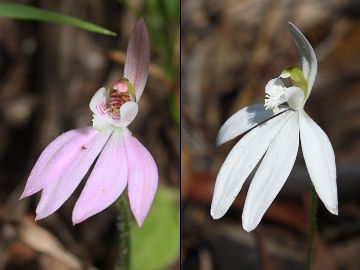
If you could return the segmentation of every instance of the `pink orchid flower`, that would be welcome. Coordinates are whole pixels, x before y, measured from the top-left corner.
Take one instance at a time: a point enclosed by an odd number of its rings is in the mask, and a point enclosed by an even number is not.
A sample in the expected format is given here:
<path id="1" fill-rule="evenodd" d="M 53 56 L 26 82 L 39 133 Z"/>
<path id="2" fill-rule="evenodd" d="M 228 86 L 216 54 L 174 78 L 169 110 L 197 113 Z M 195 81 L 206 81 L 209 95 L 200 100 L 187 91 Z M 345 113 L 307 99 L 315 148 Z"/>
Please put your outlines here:
<path id="1" fill-rule="evenodd" d="M 151 154 L 131 133 L 127 127 L 134 119 L 138 111 L 138 102 L 142 94 L 147 80 L 150 58 L 150 47 L 148 34 L 144 20 L 140 19 L 135 25 L 129 41 L 124 71 L 124 78 L 116 82 L 108 92 L 105 88 L 98 89 L 90 103 L 90 108 L 93 113 L 93 127 L 89 127 L 68 131 L 57 138 L 47 146 L 40 156 L 29 176 L 25 189 L 20 199 L 32 195 L 42 189 L 41 197 L 36 210 L 36 220 L 42 219 L 57 211 L 70 196 L 85 176 L 97 157 L 99 157 L 73 210 L 72 219 L 74 225 L 100 212 L 114 203 L 123 192 L 127 184 L 130 206 L 140 228 L 141 227 L 153 201 L 157 189 L 158 175 L 156 164 Z"/>

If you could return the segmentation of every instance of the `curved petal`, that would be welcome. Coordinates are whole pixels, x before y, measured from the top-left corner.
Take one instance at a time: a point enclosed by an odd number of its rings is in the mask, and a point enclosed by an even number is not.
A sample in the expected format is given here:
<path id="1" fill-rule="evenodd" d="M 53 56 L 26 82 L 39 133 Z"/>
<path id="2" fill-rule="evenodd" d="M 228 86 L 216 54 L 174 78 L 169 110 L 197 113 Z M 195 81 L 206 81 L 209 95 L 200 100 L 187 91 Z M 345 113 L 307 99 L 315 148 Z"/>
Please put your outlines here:
<path id="1" fill-rule="evenodd" d="M 304 75 L 307 80 L 308 86 L 308 90 L 306 99 L 308 98 L 311 92 L 315 79 L 317 72 L 317 61 L 315 53 L 311 45 L 306 38 L 296 26 L 290 22 L 288 23 L 290 32 L 299 52 L 301 58 L 302 64 L 302 71 Z"/>
<path id="2" fill-rule="evenodd" d="M 141 227 L 153 201 L 157 189 L 158 181 L 158 173 L 156 164 L 152 156 L 146 148 L 134 137 L 129 134 L 125 134 L 124 138 L 128 162 L 128 194 L 131 208 L 139 227 Z"/>
<path id="3" fill-rule="evenodd" d="M 64 164 L 59 164 L 61 168 L 60 173 L 55 176 L 49 184 L 45 186 L 42 192 L 41 198 L 37 207 L 36 212 L 37 215 L 36 220 L 38 220 L 46 217 L 54 212 L 66 201 L 76 188 L 106 143 L 112 131 L 110 128 L 103 133 L 100 133 L 96 131 L 89 132 L 88 136 L 80 143 L 72 143 L 72 148 L 68 147 L 70 157 L 62 162 Z"/>
<path id="4" fill-rule="evenodd" d="M 248 175 L 249 175 L 263 155 L 278 132 L 290 116 L 292 111 L 287 111 L 274 118 L 269 120 L 252 130 L 239 141 L 230 152 L 220 170 L 216 180 L 211 208 L 211 214 L 214 219 L 221 218 L 227 211 L 235 199 Z"/>
<path id="5" fill-rule="evenodd" d="M 285 96 L 288 104 L 290 108 L 294 109 L 292 110 L 297 110 L 301 108 L 303 106 L 304 102 L 304 91 L 300 88 L 295 86 L 291 86 L 293 87 L 286 88 Z"/>
<path id="6" fill-rule="evenodd" d="M 89 104 L 89 106 L 92 112 L 96 115 L 98 115 L 100 111 L 99 108 L 99 106 L 105 106 L 106 108 L 106 103 L 107 91 L 105 87 L 102 87 L 94 94 Z"/>
<path id="7" fill-rule="evenodd" d="M 272 79 L 267 83 L 265 87 L 265 91 L 266 93 L 270 93 L 277 92 L 279 88 L 281 89 L 285 87 L 285 86 L 282 80 L 278 78 L 273 78 L 275 79 Z"/>
<path id="8" fill-rule="evenodd" d="M 309 174 L 318 195 L 328 210 L 333 214 L 338 215 L 338 210 L 337 188 L 336 179 L 336 168 L 334 151 L 330 142 L 325 132 L 307 115 L 305 111 L 301 110 L 299 116 L 300 132 L 300 136 L 303 154 Z"/>
<path id="9" fill-rule="evenodd" d="M 217 146 L 227 142 L 232 139 L 238 136 L 252 128 L 256 126 L 270 118 L 290 108 L 285 106 L 281 106 L 279 110 L 275 113 L 271 110 L 267 110 L 264 108 L 264 104 L 255 104 L 246 107 L 237 112 L 230 117 L 221 127 L 218 133 L 216 142 Z"/>
<path id="10" fill-rule="evenodd" d="M 249 232 L 255 228 L 259 223 L 264 214 L 279 192 L 289 175 L 295 162 L 299 144 L 299 132 L 298 113 L 293 111 L 291 116 L 286 122 L 272 142 L 259 167 L 250 185 L 243 210 L 242 219 L 243 228 Z"/>
<path id="11" fill-rule="evenodd" d="M 127 127 L 135 118 L 138 112 L 138 104 L 135 102 L 130 101 L 125 103 L 120 107 L 120 120 L 113 120 L 112 122 L 114 126 L 121 127 Z"/>
<path id="12" fill-rule="evenodd" d="M 105 209 L 113 203 L 123 192 L 127 184 L 128 170 L 126 154 L 122 132 L 121 130 L 117 130 L 112 135 L 102 151 L 86 184 L 80 196 L 75 205 L 72 216 L 72 220 L 74 225 L 79 223 Z"/>
<path id="13" fill-rule="evenodd" d="M 107 113 L 106 115 L 107 107 L 106 103 L 107 101 L 107 91 L 105 87 L 102 87 L 95 93 L 90 102 L 89 106 L 92 112 L 94 113 L 93 118 L 93 127 L 98 131 L 103 132 L 110 124 L 111 126 L 112 119 Z"/>
<path id="14" fill-rule="evenodd" d="M 59 172 L 58 168 L 61 167 L 61 161 L 65 161 L 69 156 L 69 150 L 73 147 L 72 143 L 80 137 L 85 139 L 81 134 L 88 134 L 87 130 L 90 128 L 85 128 L 87 129 L 72 130 L 62 134 L 49 144 L 41 154 L 36 163 L 29 176 L 23 193 L 19 199 L 32 195 L 37 192 L 41 190 L 46 185 L 48 181 L 55 177 Z"/>
<path id="15" fill-rule="evenodd" d="M 136 97 L 136 101 L 138 102 L 142 94 L 147 80 L 149 68 L 150 60 L 150 46 L 149 37 L 145 23 L 142 17 L 136 24 L 131 34 L 130 39 L 128 45 L 125 65 L 124 70 L 124 77 L 128 79 L 133 85 L 135 90 Z"/>

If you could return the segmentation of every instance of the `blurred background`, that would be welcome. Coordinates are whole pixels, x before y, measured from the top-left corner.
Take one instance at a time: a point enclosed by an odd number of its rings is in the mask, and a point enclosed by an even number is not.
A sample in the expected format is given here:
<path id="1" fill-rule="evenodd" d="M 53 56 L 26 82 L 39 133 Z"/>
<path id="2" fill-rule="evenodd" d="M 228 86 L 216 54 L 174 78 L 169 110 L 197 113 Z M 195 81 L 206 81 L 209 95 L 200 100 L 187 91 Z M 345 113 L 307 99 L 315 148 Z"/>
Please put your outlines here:
<path id="1" fill-rule="evenodd" d="M 74 227 L 71 223 L 72 209 L 85 181 L 59 210 L 47 218 L 35 223 L 35 210 L 40 194 L 18 201 L 27 178 L 41 152 L 52 140 L 65 131 L 91 125 L 92 114 L 88 106 L 91 96 L 102 86 L 108 87 L 122 76 L 128 39 L 135 23 L 140 16 L 144 17 L 150 34 L 151 46 L 151 64 L 148 82 L 139 104 L 139 112 L 136 119 L 129 127 L 133 133 L 151 152 L 158 166 L 160 186 L 150 213 L 140 231 L 133 222 L 132 241 L 133 269 L 178 269 L 180 237 L 179 193 L 180 169 L 179 125 L 180 115 L 179 111 L 180 93 L 179 81 L 180 39 L 180 9 L 178 0 L 101 1 L 71 0 L 57 1 L 26 0 L 17 2 L 68 15 L 97 24 L 117 33 L 116 37 L 102 35 L 71 27 L 43 22 L 0 19 L 0 269 L 112 269 L 116 258 L 116 217 L 118 209 L 115 205 Z"/>
<path id="2" fill-rule="evenodd" d="M 229 151 L 240 138 L 235 139 L 219 148 L 215 147 L 216 135 L 221 125 L 235 112 L 247 105 L 264 102 L 264 87 L 269 80 L 279 75 L 284 68 L 300 65 L 299 55 L 288 30 L 287 22 L 292 21 L 306 36 L 315 49 L 319 64 L 317 78 L 311 95 L 305 107 L 309 115 L 319 124 L 329 137 L 336 155 L 339 205 L 339 217 L 331 215 L 319 200 L 318 209 L 318 222 L 313 255 L 313 269 L 360 269 L 360 165 L 360 2 L 355 0 L 304 1 L 286 0 L 227 0 L 221 1 L 183 0 L 181 19 L 181 89 L 181 136 L 182 144 L 181 151 L 182 243 L 181 256 L 182 268 L 187 270 L 276 269 L 305 269 L 311 187 L 308 173 L 300 150 L 294 167 L 285 185 L 255 231 L 248 233 L 242 229 L 241 220 L 242 209 L 248 187 L 247 181 L 228 213 L 220 220 L 211 220 L 210 207 L 216 176 Z"/>

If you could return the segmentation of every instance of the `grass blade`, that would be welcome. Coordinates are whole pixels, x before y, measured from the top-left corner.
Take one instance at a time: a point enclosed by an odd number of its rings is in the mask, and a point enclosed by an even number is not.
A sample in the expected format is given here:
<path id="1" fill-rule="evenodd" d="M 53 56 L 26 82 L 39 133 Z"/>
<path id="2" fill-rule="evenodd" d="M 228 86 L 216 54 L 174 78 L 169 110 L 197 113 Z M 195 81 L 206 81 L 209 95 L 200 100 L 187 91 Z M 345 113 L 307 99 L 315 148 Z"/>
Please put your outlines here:
<path id="1" fill-rule="evenodd" d="M 73 17 L 50 11 L 44 10 L 39 8 L 33 7 L 26 5 L 20 4 L 0 3 L 0 18 L 16 19 L 25 20 L 30 20 L 41 21 L 59 24 L 66 25 L 74 27 L 83 29 L 89 31 L 106 35 L 115 36 L 118 34 L 95 24 L 84 21 Z"/>

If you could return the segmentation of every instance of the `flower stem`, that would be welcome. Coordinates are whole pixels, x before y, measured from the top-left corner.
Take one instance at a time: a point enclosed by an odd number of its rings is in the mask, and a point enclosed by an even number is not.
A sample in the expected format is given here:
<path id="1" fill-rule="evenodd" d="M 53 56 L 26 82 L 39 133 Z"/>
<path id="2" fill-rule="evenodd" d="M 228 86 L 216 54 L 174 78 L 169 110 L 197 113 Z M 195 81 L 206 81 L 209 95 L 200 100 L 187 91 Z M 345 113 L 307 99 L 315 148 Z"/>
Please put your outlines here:
<path id="1" fill-rule="evenodd" d="M 130 270 L 131 252 L 131 215 L 129 207 L 126 196 L 122 195 L 118 200 L 119 210 L 120 210 L 118 215 L 116 224 L 118 233 L 118 255 L 115 270 Z"/>
<path id="2" fill-rule="evenodd" d="M 316 225 L 316 220 L 317 200 L 317 196 L 316 191 L 314 187 L 314 185 L 312 185 L 312 190 L 310 216 L 310 226 L 309 239 L 307 255 L 307 262 L 306 269 L 309 270 L 311 269 L 312 253 L 314 238 L 315 231 Z"/>

